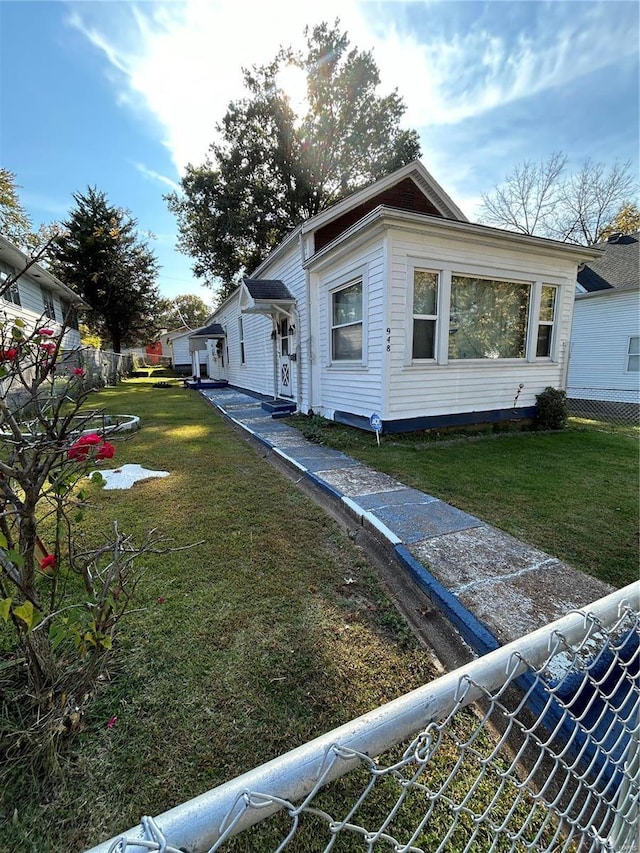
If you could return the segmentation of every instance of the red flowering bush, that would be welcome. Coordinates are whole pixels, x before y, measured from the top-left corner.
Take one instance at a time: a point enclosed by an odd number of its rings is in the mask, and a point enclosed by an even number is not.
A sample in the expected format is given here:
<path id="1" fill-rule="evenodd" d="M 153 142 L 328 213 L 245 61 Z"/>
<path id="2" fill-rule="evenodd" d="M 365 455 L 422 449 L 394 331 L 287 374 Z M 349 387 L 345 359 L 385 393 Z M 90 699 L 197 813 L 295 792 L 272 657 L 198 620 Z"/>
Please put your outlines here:
<path id="1" fill-rule="evenodd" d="M 115 446 L 104 440 L 97 434 L 97 433 L 83 434 L 68 450 L 68 459 L 74 461 L 85 461 L 90 457 L 91 448 L 98 448 L 94 458 L 98 460 L 104 459 L 113 458 L 115 451 Z"/>

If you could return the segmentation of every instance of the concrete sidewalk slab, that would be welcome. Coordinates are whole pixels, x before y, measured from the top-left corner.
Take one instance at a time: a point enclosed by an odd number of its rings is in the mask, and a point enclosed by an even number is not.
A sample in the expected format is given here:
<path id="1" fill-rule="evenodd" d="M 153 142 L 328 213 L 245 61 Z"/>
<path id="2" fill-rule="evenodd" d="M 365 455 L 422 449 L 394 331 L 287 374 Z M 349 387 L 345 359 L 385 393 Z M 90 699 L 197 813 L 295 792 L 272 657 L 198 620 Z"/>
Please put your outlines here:
<path id="1" fill-rule="evenodd" d="M 298 430 L 268 417 L 256 416 L 256 399 L 237 391 L 209 389 L 200 392 L 223 411 L 233 402 L 227 414 L 334 499 L 343 503 L 360 523 L 372 526 L 400 553 L 398 571 L 408 571 L 455 625 L 464 627 L 463 636 L 478 650 L 485 650 L 516 639 L 579 607 L 585 606 L 611 592 L 611 587 L 564 564 L 559 560 L 430 495 L 408 487 L 388 475 L 367 467 L 349 456 L 305 440 Z"/>

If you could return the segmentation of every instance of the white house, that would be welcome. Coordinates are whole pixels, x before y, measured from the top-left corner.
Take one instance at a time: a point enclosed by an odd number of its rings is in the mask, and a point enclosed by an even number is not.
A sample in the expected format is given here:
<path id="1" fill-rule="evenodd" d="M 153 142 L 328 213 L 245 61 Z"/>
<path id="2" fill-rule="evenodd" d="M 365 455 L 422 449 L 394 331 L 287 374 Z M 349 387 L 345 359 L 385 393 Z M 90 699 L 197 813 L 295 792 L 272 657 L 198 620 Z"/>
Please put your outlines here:
<path id="1" fill-rule="evenodd" d="M 613 234 L 604 245 L 604 252 L 601 257 L 586 264 L 579 270 L 577 280 L 567 393 L 571 399 L 590 402 L 592 410 L 605 409 L 623 408 L 640 405 L 640 268 L 639 233 L 631 235 Z"/>
<path id="2" fill-rule="evenodd" d="M 69 288 L 40 264 L 33 264 L 26 269 L 29 262 L 28 256 L 6 238 L 0 236 L 0 283 L 17 272 L 27 269 L 0 299 L 0 313 L 9 318 L 21 318 L 32 329 L 38 323 L 45 322 L 56 331 L 60 330 L 65 319 L 69 314 L 69 326 L 63 340 L 63 349 L 70 350 L 80 346 L 80 336 L 74 312 L 69 313 L 70 305 L 85 305 L 76 293 Z"/>
<path id="3" fill-rule="evenodd" d="M 210 358 L 207 348 L 198 350 L 196 359 L 193 354 L 189 339 L 195 332 L 184 326 L 179 329 L 168 332 L 160 337 L 163 355 L 168 354 L 171 358 L 173 369 L 178 373 L 185 376 L 210 376 L 209 367 Z"/>
<path id="4" fill-rule="evenodd" d="M 576 273 L 579 262 L 597 258 L 600 251 L 471 224 L 419 161 L 411 163 L 299 225 L 217 309 L 209 321 L 218 331 L 209 337 L 210 376 L 240 388 L 286 400 L 303 413 L 311 412 L 368 429 L 371 414 L 378 413 L 387 432 L 533 416 L 536 395 L 548 386 L 565 387 Z"/>

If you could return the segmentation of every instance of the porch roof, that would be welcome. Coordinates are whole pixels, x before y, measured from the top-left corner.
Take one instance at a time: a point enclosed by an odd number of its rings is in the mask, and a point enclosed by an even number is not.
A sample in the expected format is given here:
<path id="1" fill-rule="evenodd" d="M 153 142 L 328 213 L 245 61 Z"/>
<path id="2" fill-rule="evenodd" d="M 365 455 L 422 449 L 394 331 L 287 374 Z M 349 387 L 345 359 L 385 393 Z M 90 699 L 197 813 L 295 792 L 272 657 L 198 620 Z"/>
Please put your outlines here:
<path id="1" fill-rule="evenodd" d="M 220 338 L 226 336 L 223 327 L 218 323 L 213 323 L 205 327 L 202 327 L 191 332 L 188 336 L 189 340 L 193 338 Z"/>
<path id="2" fill-rule="evenodd" d="M 240 303 L 242 313 L 257 313 L 274 316 L 282 315 L 289 316 L 292 309 L 295 305 L 296 300 L 290 292 L 284 282 L 280 280 L 244 278 L 241 288 Z"/>

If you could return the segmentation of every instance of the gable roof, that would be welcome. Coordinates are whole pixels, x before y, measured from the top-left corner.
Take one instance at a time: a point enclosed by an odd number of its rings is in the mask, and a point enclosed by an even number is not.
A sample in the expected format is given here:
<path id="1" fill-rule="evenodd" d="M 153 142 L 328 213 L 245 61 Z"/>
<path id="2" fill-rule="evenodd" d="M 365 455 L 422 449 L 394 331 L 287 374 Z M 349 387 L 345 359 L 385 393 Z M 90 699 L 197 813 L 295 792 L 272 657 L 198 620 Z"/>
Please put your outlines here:
<path id="1" fill-rule="evenodd" d="M 604 249 L 603 254 L 598 258 L 584 265 L 579 271 L 577 276 L 579 285 L 587 292 L 594 292 L 612 289 L 621 290 L 632 290 L 640 288 L 640 232 L 628 235 L 613 235 L 605 242 L 594 247 Z"/>
<path id="2" fill-rule="evenodd" d="M 357 218 L 345 222 L 344 230 L 375 207 L 379 206 L 385 200 L 375 200 L 396 185 L 402 184 L 407 181 L 412 182 L 423 195 L 434 215 L 459 222 L 469 222 L 467 217 L 421 163 L 417 159 L 367 186 L 353 192 L 345 198 L 298 225 L 273 249 L 267 257 L 252 273 L 252 277 L 257 277 L 264 271 L 303 234 L 308 234 L 329 226 L 333 222 L 343 217 L 348 220 L 351 213 Z"/>
<path id="3" fill-rule="evenodd" d="M 390 174 L 361 189 L 354 192 L 339 202 L 322 211 L 304 222 L 302 226 L 302 233 L 314 231 L 331 221 L 340 217 L 351 210 L 362 205 L 397 184 L 408 178 L 414 182 L 439 214 L 445 218 L 465 222 L 469 221 L 461 210 L 427 170 L 420 161 L 416 160 L 396 170 Z"/>

